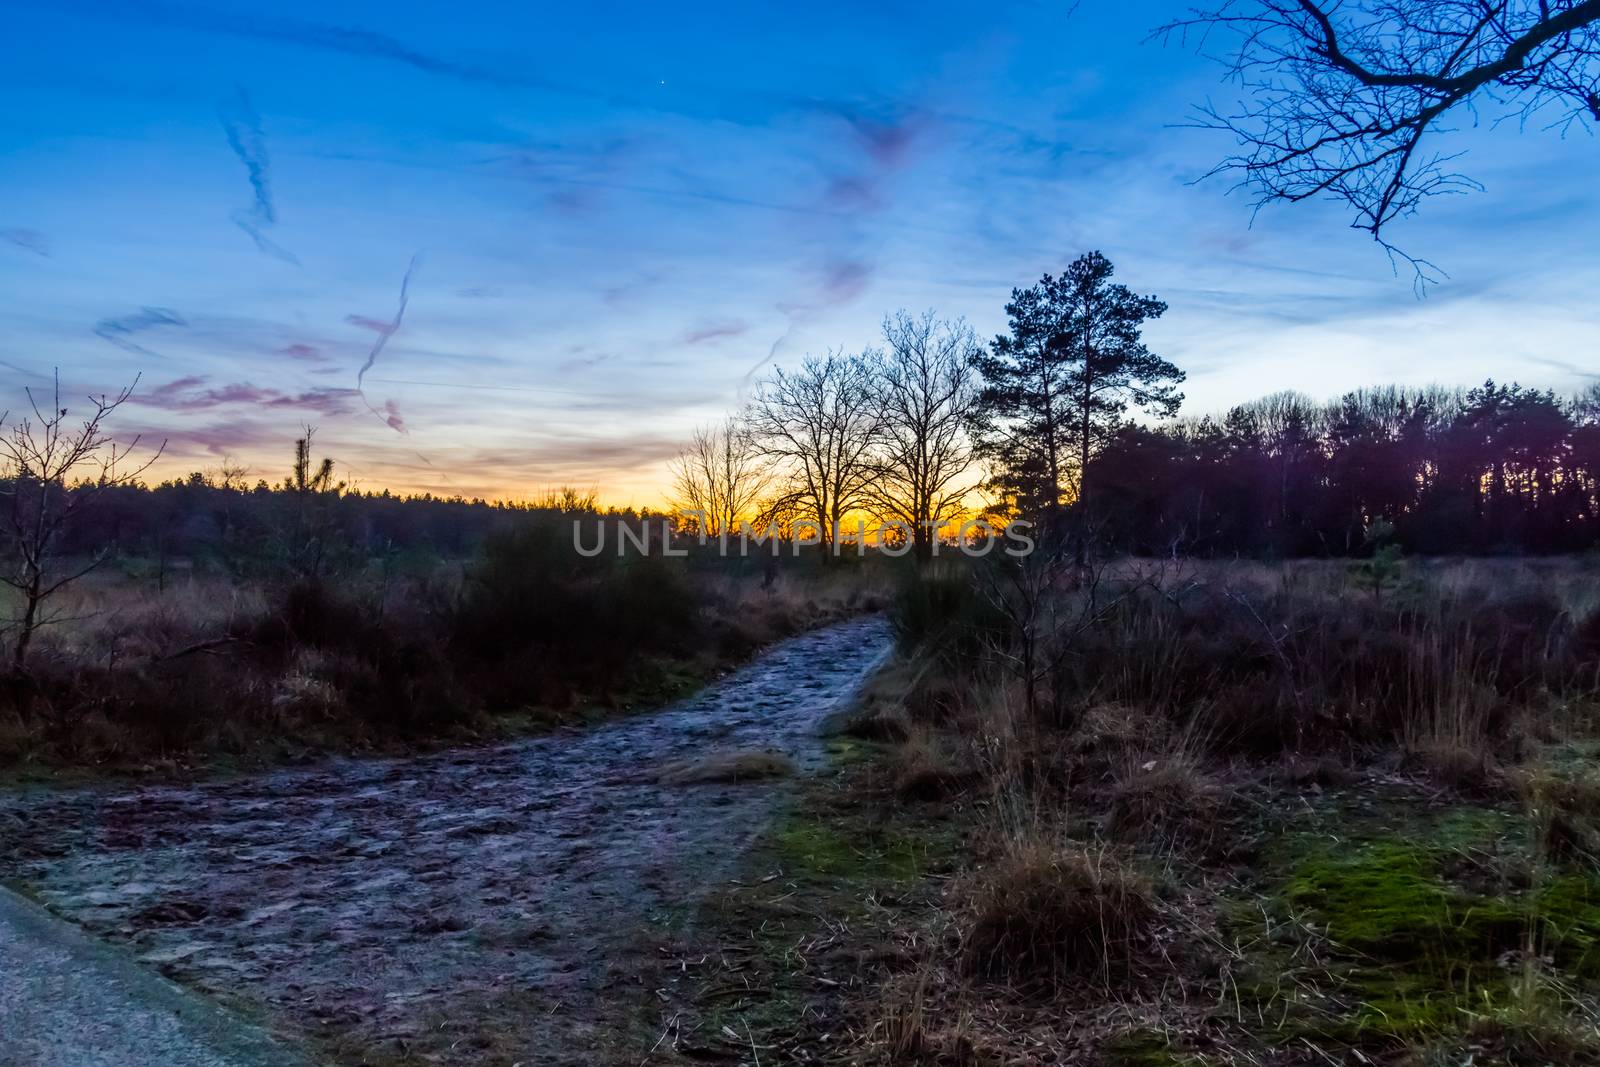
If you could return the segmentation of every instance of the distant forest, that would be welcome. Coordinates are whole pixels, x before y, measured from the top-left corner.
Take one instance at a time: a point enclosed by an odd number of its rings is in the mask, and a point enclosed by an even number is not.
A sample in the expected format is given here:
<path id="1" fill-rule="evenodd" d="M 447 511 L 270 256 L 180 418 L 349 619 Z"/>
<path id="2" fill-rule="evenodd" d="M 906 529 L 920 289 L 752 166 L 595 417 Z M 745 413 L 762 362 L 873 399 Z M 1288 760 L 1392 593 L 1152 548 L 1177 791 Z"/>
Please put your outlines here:
<path id="1" fill-rule="evenodd" d="M 154 562 L 185 560 L 243 572 L 288 562 L 293 569 L 316 573 L 356 559 L 408 554 L 465 558 L 480 554 L 490 534 L 534 517 L 599 512 L 593 495 L 568 489 L 551 491 L 531 501 L 511 503 L 462 498 L 346 490 L 337 484 L 305 485 L 292 477 L 272 484 L 262 478 L 252 484 L 211 472 L 198 472 L 151 486 L 138 484 L 106 488 L 64 531 L 57 551 L 66 556 L 88 556 L 105 550 Z M 297 560 L 310 550 L 321 556 L 314 566 Z M 634 511 L 618 511 L 619 517 L 638 517 Z"/>
<path id="2" fill-rule="evenodd" d="M 1145 555 L 1358 556 L 1369 550 L 1368 532 L 1377 519 L 1392 524 L 1396 541 L 1408 552 L 1427 554 L 1550 554 L 1590 550 L 1600 543 L 1600 385 L 1571 400 L 1543 391 L 1489 383 L 1472 390 L 1369 388 L 1325 404 L 1288 392 L 1236 407 L 1225 414 L 1152 427 L 1127 423 L 1105 440 L 1090 463 L 1090 479 L 1096 490 L 1095 540 L 1108 550 Z M 490 532 L 531 516 L 597 512 L 593 497 L 567 490 L 522 503 L 299 488 L 292 477 L 277 483 L 196 472 L 183 479 L 107 489 L 65 532 L 59 549 L 72 556 L 106 549 L 145 559 L 192 559 L 239 567 L 270 556 L 277 531 L 314 495 L 326 543 L 360 555 L 414 552 L 466 557 L 479 551 Z"/>
<path id="3" fill-rule="evenodd" d="M 1097 495 L 1097 539 L 1108 546 L 1140 554 L 1343 556 L 1362 554 L 1374 522 L 1385 520 L 1405 551 L 1426 554 L 1555 554 L 1593 549 L 1600 541 L 1600 384 L 1569 400 L 1548 392 L 1490 382 L 1471 390 L 1366 388 L 1324 405 L 1288 392 L 1234 408 L 1223 417 L 1187 420 L 1160 429 L 1127 424 L 1115 432 L 1092 460 L 1089 473 Z"/>

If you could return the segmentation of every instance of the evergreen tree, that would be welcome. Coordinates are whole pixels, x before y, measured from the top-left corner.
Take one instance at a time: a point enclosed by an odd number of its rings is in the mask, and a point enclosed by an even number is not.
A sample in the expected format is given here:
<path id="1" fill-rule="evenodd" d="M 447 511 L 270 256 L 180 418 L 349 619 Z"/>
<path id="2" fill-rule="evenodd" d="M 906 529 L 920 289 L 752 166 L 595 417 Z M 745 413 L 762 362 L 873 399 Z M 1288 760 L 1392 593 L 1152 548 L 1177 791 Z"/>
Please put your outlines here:
<path id="1" fill-rule="evenodd" d="M 1092 502 L 1089 472 L 1092 456 L 1117 432 L 1130 405 L 1164 418 L 1175 414 L 1183 398 L 1175 387 L 1184 380 L 1181 370 L 1147 350 L 1140 337 L 1142 324 L 1163 314 L 1167 305 L 1152 296 L 1140 296 L 1112 280 L 1115 268 L 1103 254 L 1093 251 L 1074 261 L 1060 277 L 1045 275 L 1034 288 L 1014 290 L 1007 311 L 1011 334 L 997 337 L 990 350 L 974 360 L 984 382 L 974 426 L 980 455 L 991 463 L 995 487 L 1024 513 L 1042 519 L 1047 537 L 1058 532 L 1063 504 L 1069 492 L 1077 518 L 1077 553 L 1080 563 L 1086 554 Z"/>

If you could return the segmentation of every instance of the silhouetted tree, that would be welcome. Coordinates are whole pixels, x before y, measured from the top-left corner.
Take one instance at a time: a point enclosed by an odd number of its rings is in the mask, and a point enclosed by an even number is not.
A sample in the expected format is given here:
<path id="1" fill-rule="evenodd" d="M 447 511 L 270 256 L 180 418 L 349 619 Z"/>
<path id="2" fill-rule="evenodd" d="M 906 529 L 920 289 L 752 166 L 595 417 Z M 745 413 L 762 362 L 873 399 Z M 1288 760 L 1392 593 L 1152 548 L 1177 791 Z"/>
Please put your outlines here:
<path id="1" fill-rule="evenodd" d="M 1106 540 L 1135 552 L 1167 552 L 1180 545 L 1196 553 L 1359 555 L 1371 549 L 1370 532 L 1379 522 L 1393 528 L 1397 550 L 1428 553 L 1559 552 L 1590 549 L 1600 535 L 1600 396 L 1593 392 L 1564 403 L 1549 392 L 1491 382 L 1466 392 L 1390 388 L 1358 390 L 1327 406 L 1279 396 L 1233 409 L 1221 421 L 1206 419 L 1158 430 L 1126 426 L 1091 464 L 1102 496 Z"/>
<path id="2" fill-rule="evenodd" d="M 307 426 L 302 436 L 295 441 L 293 467 L 283 486 L 289 505 L 288 520 L 283 531 L 285 556 L 292 571 L 299 579 L 315 581 L 322 576 L 329 560 L 337 530 L 337 517 L 333 508 L 345 488 L 345 483 L 335 481 L 335 465 L 331 458 L 313 459 L 312 452 L 315 428 Z"/>
<path id="3" fill-rule="evenodd" d="M 960 514 L 969 485 L 966 477 L 974 461 L 966 429 L 978 395 L 971 362 L 982 350 L 972 329 L 963 321 L 940 321 L 932 310 L 914 317 L 901 310 L 882 324 L 886 350 L 875 366 L 874 392 L 881 423 L 877 475 L 870 489 L 874 510 L 882 517 L 907 526 L 918 559 L 930 557 L 938 525 Z"/>
<path id="4" fill-rule="evenodd" d="M 768 486 L 771 476 L 761 461 L 760 451 L 748 424 L 730 416 L 719 424 L 695 429 L 687 445 L 672 462 L 674 510 L 694 523 L 696 531 L 705 536 L 716 537 L 733 531 L 737 521 L 748 516 Z"/>
<path id="5" fill-rule="evenodd" d="M 1169 418 L 1181 404 L 1182 371 L 1149 351 L 1141 340 L 1142 324 L 1165 313 L 1166 305 L 1154 297 L 1140 296 L 1112 280 L 1115 268 L 1103 254 L 1093 251 L 1075 260 L 1059 278 L 1047 275 L 1032 289 L 1015 290 L 1006 310 L 1011 330 L 974 361 L 984 380 L 975 422 L 980 451 L 996 469 L 998 488 L 1016 498 L 1020 507 L 1044 517 L 1047 530 L 1056 526 L 1069 474 L 1077 520 L 1077 559 L 1081 564 L 1088 548 L 1092 501 L 1090 459 L 1118 428 L 1130 405 Z"/>
<path id="6" fill-rule="evenodd" d="M 132 485 L 159 457 L 161 448 L 139 461 L 132 457 L 140 438 L 119 446 L 109 434 L 105 422 L 132 396 L 138 380 L 117 394 L 86 397 L 89 413 L 78 422 L 69 422 L 69 409 L 63 405 L 57 374 L 48 408 L 41 408 L 39 398 L 27 391 L 32 417 L 24 417 L 0 437 L 0 480 L 5 492 L 4 537 L 11 560 L 0 574 L 0 580 L 21 594 L 21 614 L 12 624 L 17 633 L 11 651 L 11 672 L 23 674 L 30 646 L 38 629 L 56 620 L 46 610 L 51 597 L 103 563 L 112 546 L 109 541 L 98 544 L 87 556 L 69 562 L 58 553 L 65 534 L 82 512 L 116 487 Z"/>
<path id="7" fill-rule="evenodd" d="M 817 523 L 824 543 L 833 544 L 845 515 L 871 505 L 870 493 L 877 471 L 874 452 L 879 442 L 882 422 L 873 388 L 874 372 L 870 356 L 831 352 L 821 357 L 807 357 L 793 373 L 778 369 L 760 384 L 750 409 L 750 425 L 761 452 L 778 465 L 777 476 L 784 480 L 778 498 L 764 510 L 774 514 L 792 511 L 800 519 Z"/>

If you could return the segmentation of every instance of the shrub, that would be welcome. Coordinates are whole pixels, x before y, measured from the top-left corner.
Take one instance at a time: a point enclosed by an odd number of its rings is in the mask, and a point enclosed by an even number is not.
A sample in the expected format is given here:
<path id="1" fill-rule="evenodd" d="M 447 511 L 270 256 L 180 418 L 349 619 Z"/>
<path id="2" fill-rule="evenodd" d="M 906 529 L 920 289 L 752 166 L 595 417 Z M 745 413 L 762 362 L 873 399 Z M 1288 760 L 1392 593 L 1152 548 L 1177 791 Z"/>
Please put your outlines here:
<path id="1" fill-rule="evenodd" d="M 971 568 L 962 564 L 951 563 L 906 571 L 897 587 L 888 614 L 901 649 L 919 649 L 927 654 L 953 662 L 966 662 L 976 658 L 987 644 L 1004 638 L 1005 622 L 1003 614 L 980 593 Z"/>
<path id="2" fill-rule="evenodd" d="M 634 681 L 628 674 L 651 656 L 692 654 L 700 639 L 707 598 L 691 586 L 680 561 L 657 558 L 580 557 L 572 548 L 569 535 L 561 524 L 546 520 L 522 523 L 491 538 L 479 563 L 469 569 L 465 589 L 449 621 L 449 652 L 490 707 L 557 701 L 562 692 L 624 689 Z"/>

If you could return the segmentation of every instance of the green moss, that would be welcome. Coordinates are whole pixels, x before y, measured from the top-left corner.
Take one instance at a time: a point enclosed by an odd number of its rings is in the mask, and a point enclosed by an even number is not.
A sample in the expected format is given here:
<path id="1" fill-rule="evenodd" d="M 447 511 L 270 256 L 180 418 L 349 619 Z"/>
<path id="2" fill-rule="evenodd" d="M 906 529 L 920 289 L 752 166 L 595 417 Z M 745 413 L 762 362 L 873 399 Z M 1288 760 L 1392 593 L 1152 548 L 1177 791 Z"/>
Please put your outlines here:
<path id="1" fill-rule="evenodd" d="M 768 847 L 773 860 L 791 877 L 821 876 L 836 882 L 905 881 L 919 878 L 924 868 L 924 859 L 932 844 L 923 835 L 904 831 L 876 833 L 848 822 L 792 815 L 773 832 Z"/>
<path id="2" fill-rule="evenodd" d="M 1537 922 L 1535 930 L 1538 950 L 1553 957 L 1558 967 L 1588 979 L 1600 977 L 1600 884 L 1591 876 L 1568 874 L 1556 878 L 1535 894 L 1530 911 Z"/>
<path id="3" fill-rule="evenodd" d="M 1267 937 L 1255 937 L 1250 981 L 1239 988 L 1259 1006 L 1272 1002 L 1280 1039 L 1304 1037 L 1320 1043 L 1411 1045 L 1458 1037 L 1475 1020 L 1502 1017 L 1520 1005 L 1514 977 L 1502 964 L 1507 952 L 1531 947 L 1567 976 L 1600 977 L 1600 880 L 1594 872 L 1566 873 L 1527 890 L 1504 872 L 1533 865 L 1532 838 L 1526 819 L 1513 812 L 1461 809 L 1445 812 L 1380 811 L 1363 818 L 1344 814 L 1336 837 L 1325 822 L 1313 833 L 1288 833 L 1266 852 L 1266 896 L 1222 911 L 1235 930 L 1261 933 L 1261 906 L 1283 926 Z M 1276 943 L 1279 931 L 1294 932 L 1290 917 L 1326 934 L 1326 971 L 1301 987 L 1280 977 L 1296 964 L 1290 947 Z"/>
<path id="4" fill-rule="evenodd" d="M 1284 898 L 1294 910 L 1313 914 L 1336 946 L 1386 960 L 1401 962 L 1425 960 L 1436 962 L 1489 959 L 1520 942 L 1528 922 L 1522 910 L 1503 900 L 1473 897 L 1444 884 L 1437 874 L 1438 854 L 1408 841 L 1382 840 L 1348 843 L 1302 859 L 1284 890 Z"/>
<path id="5" fill-rule="evenodd" d="M 883 746 L 842 735 L 828 739 L 826 749 L 831 764 L 837 769 L 842 770 L 869 763 L 881 757 Z"/>
<path id="6" fill-rule="evenodd" d="M 1108 1039 L 1100 1049 L 1104 1062 L 1115 1067 L 1200 1067 L 1208 1061 L 1204 1058 L 1173 1046 L 1168 1036 L 1157 1031 L 1140 1029 L 1126 1032 Z"/>

